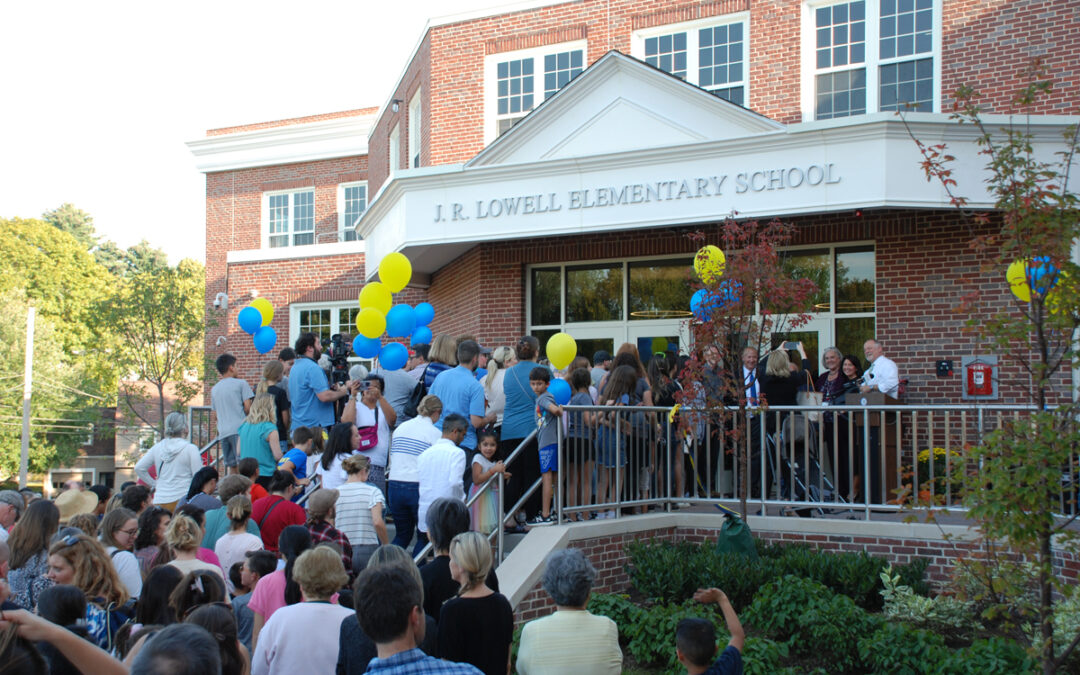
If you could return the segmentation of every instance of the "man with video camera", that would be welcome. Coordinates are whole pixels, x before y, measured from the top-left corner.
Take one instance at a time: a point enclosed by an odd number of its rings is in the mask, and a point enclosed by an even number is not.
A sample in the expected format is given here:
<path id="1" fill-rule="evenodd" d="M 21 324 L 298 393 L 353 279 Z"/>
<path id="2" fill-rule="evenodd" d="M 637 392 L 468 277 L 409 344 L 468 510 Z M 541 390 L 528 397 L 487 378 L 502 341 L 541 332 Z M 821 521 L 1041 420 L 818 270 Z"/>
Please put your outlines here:
<path id="1" fill-rule="evenodd" d="M 289 383 L 289 395 L 292 405 L 292 414 L 290 433 L 298 427 L 319 427 L 329 430 L 335 423 L 334 402 L 348 396 L 348 387 L 343 383 L 329 384 L 326 374 L 318 364 L 321 353 L 321 345 L 317 335 L 309 332 L 301 335 L 294 344 L 297 357 L 290 374 Z"/>

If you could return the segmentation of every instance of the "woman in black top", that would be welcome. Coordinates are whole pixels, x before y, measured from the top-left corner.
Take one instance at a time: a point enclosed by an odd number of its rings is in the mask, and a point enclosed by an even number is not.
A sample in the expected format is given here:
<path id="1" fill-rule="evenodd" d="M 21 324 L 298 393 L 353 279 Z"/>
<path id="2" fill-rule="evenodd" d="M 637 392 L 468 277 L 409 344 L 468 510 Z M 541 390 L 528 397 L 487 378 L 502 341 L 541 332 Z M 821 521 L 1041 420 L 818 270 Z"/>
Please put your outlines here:
<path id="1" fill-rule="evenodd" d="M 797 406 L 797 392 L 806 382 L 806 371 L 810 365 L 802 344 L 798 342 L 797 348 L 802 358 L 802 368 L 794 370 L 786 350 L 780 349 L 773 351 L 767 359 L 765 373 L 761 380 L 761 393 L 770 406 Z M 768 412 L 766 420 L 767 433 L 771 435 L 783 427 L 784 420 L 790 415 L 790 410 L 780 413 Z M 766 470 L 766 494 L 771 490 L 772 471 Z"/>
<path id="2" fill-rule="evenodd" d="M 484 536 L 476 532 L 464 532 L 453 539 L 450 546 L 450 568 L 452 576 L 462 586 L 458 596 L 448 601 L 442 606 L 439 624 L 439 655 L 445 660 L 472 664 L 487 675 L 507 675 L 510 665 L 510 648 L 513 632 L 513 611 L 507 599 L 487 586 L 485 580 L 492 564 L 491 547 Z"/>

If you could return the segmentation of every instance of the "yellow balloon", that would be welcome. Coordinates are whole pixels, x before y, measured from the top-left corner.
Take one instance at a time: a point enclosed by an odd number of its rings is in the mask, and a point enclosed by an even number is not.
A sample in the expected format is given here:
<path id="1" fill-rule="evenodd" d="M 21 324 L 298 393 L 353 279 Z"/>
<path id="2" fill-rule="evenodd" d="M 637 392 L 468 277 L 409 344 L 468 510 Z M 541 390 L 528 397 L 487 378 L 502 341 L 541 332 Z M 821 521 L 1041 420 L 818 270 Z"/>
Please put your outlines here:
<path id="1" fill-rule="evenodd" d="M 374 339 L 380 337 L 386 328 L 385 314 L 373 307 L 368 307 L 361 310 L 358 314 L 356 320 L 356 326 L 359 333 L 368 338 Z"/>
<path id="2" fill-rule="evenodd" d="M 410 282 L 412 270 L 411 263 L 407 257 L 401 253 L 395 252 L 385 256 L 380 263 L 378 270 L 380 280 L 391 292 L 396 293 L 402 290 Z"/>
<path id="3" fill-rule="evenodd" d="M 365 285 L 362 289 L 359 295 L 359 304 L 361 309 L 368 308 L 374 308 L 384 315 L 389 312 L 392 306 L 392 294 L 389 288 L 385 285 L 379 282 L 372 282 Z"/>
<path id="4" fill-rule="evenodd" d="M 546 355 L 550 362 L 556 369 L 561 370 L 569 366 L 577 354 L 577 348 L 575 340 L 569 335 L 563 332 L 559 332 L 552 336 L 548 341 L 546 347 Z"/>
<path id="5" fill-rule="evenodd" d="M 250 305 L 258 310 L 262 318 L 262 326 L 266 326 L 270 324 L 274 316 L 274 310 L 272 304 L 264 298 L 260 297 L 253 300 Z"/>
<path id="6" fill-rule="evenodd" d="M 1012 292 L 1017 298 L 1023 302 L 1027 303 L 1031 301 L 1030 287 L 1028 286 L 1026 274 L 1026 261 L 1022 260 L 1016 260 L 1007 267 L 1006 278 Z"/>
<path id="7" fill-rule="evenodd" d="M 696 255 L 694 261 L 694 267 L 695 271 L 704 283 L 711 283 L 723 275 L 726 263 L 726 259 L 723 251 L 716 246 L 712 245 L 707 245 L 699 250 Z"/>
<path id="8" fill-rule="evenodd" d="M 1073 282 L 1070 276 L 1066 270 L 1062 270 L 1059 275 L 1058 280 L 1054 287 L 1051 289 L 1046 298 L 1046 306 L 1052 314 L 1058 314 L 1063 308 L 1067 311 L 1074 311 L 1078 288 Z M 1068 299 L 1073 297 L 1072 308 L 1069 307 L 1070 303 Z"/>
<path id="9" fill-rule="evenodd" d="M 651 348 L 654 355 L 660 353 L 666 353 L 668 346 L 668 341 L 666 337 L 654 337 L 651 342 Z"/>

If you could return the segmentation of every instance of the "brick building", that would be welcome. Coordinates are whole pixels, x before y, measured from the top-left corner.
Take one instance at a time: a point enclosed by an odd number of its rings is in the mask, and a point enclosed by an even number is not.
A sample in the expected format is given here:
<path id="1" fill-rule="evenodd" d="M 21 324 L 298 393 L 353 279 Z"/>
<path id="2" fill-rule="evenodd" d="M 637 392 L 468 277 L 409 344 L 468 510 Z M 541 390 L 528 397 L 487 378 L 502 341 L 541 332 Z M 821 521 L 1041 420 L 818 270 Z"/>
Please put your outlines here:
<path id="1" fill-rule="evenodd" d="M 937 378 L 933 362 L 977 353 L 953 308 L 971 290 L 1008 299 L 1002 275 L 985 275 L 966 245 L 973 233 L 950 207 L 948 195 L 922 177 L 917 151 L 894 111 L 911 105 L 908 120 L 919 138 L 947 143 L 958 158 L 959 192 L 987 207 L 974 131 L 950 122 L 951 92 L 964 83 L 978 86 L 986 109 L 1004 123 L 1026 67 L 1040 57 L 1056 82 L 1031 125 L 1037 150 L 1049 157 L 1080 110 L 1080 6 L 1078 0 L 807 0 L 668 2 L 629 0 L 531 1 L 507 8 L 429 21 L 392 92 L 371 92 L 379 107 L 217 130 L 189 145 L 207 179 L 207 303 L 226 292 L 231 303 L 207 335 L 208 355 L 227 349 L 238 356 L 243 374 L 254 381 L 263 360 L 235 324 L 236 312 L 256 295 L 273 301 L 280 349 L 303 331 L 351 332 L 358 291 L 375 273 L 364 264 L 399 250 L 413 261 L 413 283 L 395 302 L 430 301 L 436 307 L 435 333 L 474 334 L 487 345 L 509 344 L 524 332 L 544 337 L 562 328 L 577 338 L 580 352 L 661 337 L 687 345 L 684 320 L 648 318 L 658 311 L 685 310 L 690 292 L 655 294 L 657 284 L 680 285 L 696 247 L 685 234 L 711 228 L 728 214 L 765 220 L 779 217 L 799 227 L 788 261 L 794 271 L 826 270 L 827 284 L 814 302 L 812 322 L 793 337 L 808 342 L 815 362 L 831 343 L 854 352 L 865 338 L 877 335 L 909 381 L 909 402 L 959 402 L 961 377 Z"/>

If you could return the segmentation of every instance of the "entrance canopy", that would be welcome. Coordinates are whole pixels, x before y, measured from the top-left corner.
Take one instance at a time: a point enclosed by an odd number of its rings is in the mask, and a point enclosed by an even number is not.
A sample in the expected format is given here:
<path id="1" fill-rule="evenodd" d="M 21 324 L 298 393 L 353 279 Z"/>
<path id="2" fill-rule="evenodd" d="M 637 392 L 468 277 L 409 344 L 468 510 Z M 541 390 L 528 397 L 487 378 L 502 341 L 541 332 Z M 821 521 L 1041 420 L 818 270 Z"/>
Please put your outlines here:
<path id="1" fill-rule="evenodd" d="M 395 250 L 407 254 L 421 280 L 480 242 L 527 237 L 581 235 L 720 221 L 725 217 L 766 218 L 883 207 L 929 209 L 950 208 L 950 198 L 937 183 L 928 183 L 920 167 L 921 157 L 901 119 L 891 112 L 842 119 L 784 125 L 733 104 L 619 52 L 608 53 L 467 163 L 397 171 L 381 189 L 357 227 L 372 262 Z M 967 195 L 975 208 L 992 205 L 983 183 L 985 159 L 977 154 L 976 129 L 956 124 L 943 114 L 910 113 L 906 116 L 913 133 L 925 143 L 949 143 L 958 194 Z M 1030 121 L 1037 151 L 1049 160 L 1060 147 L 1062 130 L 1076 118 L 1044 116 Z M 988 116 L 988 129 L 1007 124 L 1006 116 Z"/>

